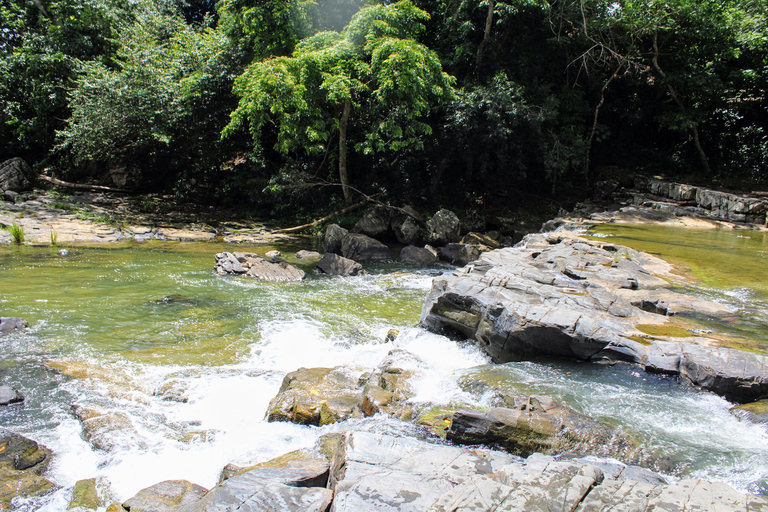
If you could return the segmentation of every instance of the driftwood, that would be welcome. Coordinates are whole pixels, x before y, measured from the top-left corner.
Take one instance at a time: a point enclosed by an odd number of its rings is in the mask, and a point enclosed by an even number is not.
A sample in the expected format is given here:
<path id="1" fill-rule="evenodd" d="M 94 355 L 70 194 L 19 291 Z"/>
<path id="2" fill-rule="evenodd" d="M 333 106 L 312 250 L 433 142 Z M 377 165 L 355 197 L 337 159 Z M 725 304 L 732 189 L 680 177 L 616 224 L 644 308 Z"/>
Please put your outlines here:
<path id="1" fill-rule="evenodd" d="M 42 180 L 47 181 L 55 185 L 60 186 L 77 189 L 84 190 L 101 191 L 126 194 L 130 192 L 128 191 L 104 186 L 80 184 L 68 182 L 42 174 L 37 177 Z"/>
<path id="2" fill-rule="evenodd" d="M 269 233 L 291 233 L 300 231 L 321 225 L 327 222 L 336 216 L 344 214 L 359 208 L 370 201 L 372 198 L 367 198 L 362 201 L 353 205 L 332 213 L 322 218 L 310 223 L 293 227 L 274 230 Z"/>

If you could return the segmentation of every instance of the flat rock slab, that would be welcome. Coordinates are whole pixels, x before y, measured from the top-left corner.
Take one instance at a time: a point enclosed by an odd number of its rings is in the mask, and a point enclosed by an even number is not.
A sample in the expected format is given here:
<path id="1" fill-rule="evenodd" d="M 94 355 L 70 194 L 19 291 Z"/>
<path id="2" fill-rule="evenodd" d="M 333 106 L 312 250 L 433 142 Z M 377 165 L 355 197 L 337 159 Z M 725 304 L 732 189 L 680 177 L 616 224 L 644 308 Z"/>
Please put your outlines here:
<path id="1" fill-rule="evenodd" d="M 766 355 L 720 347 L 721 342 L 700 333 L 685 333 L 684 337 L 648 338 L 637 325 L 665 325 L 671 315 L 681 312 L 698 312 L 708 315 L 725 315 L 731 312 L 724 306 L 670 290 L 668 281 L 655 276 L 669 271 L 670 266 L 659 258 L 624 247 L 590 241 L 566 232 L 530 235 L 522 247 L 500 249 L 482 254 L 480 258 L 450 275 L 436 278 L 422 312 L 421 326 L 436 332 L 476 340 L 496 363 L 524 360 L 543 355 L 574 358 L 579 360 L 629 362 L 641 365 L 648 371 L 679 375 L 688 381 L 737 402 L 749 402 L 768 396 L 768 359 Z"/>
<path id="2" fill-rule="evenodd" d="M 427 511 L 431 512 L 572 511 L 621 511 L 632 512 L 667 511 L 740 511 L 767 510 L 768 497 L 742 494 L 724 484 L 687 479 L 671 485 L 661 477 L 647 470 L 614 463 L 595 463 L 580 459 L 558 460 L 550 456 L 535 454 L 523 459 L 491 450 L 475 450 L 431 444 L 413 439 L 355 432 L 342 435 L 338 452 L 332 462 L 329 486 L 336 494 L 330 511 Z"/>
<path id="3" fill-rule="evenodd" d="M 0 508 L 6 509 L 13 498 L 43 495 L 55 489 L 55 484 L 40 476 L 47 468 L 51 460 L 51 451 L 47 448 L 28 438 L 0 428 Z"/>

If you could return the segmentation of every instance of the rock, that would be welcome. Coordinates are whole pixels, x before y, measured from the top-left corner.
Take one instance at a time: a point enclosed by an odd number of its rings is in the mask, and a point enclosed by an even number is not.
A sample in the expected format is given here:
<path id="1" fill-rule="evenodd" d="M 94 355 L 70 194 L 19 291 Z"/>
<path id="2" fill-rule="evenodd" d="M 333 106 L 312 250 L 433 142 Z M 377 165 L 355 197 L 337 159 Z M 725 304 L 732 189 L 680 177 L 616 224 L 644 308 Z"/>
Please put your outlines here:
<path id="1" fill-rule="evenodd" d="M 322 246 L 325 253 L 341 254 L 341 249 L 342 243 L 349 233 L 349 231 L 336 224 L 332 224 L 327 227 Z"/>
<path id="2" fill-rule="evenodd" d="M 180 512 L 194 508 L 208 491 L 202 487 L 184 480 L 169 480 L 154 485 L 141 490 L 134 496 L 122 504 L 122 508 L 131 512 Z"/>
<path id="3" fill-rule="evenodd" d="M 396 329 L 389 329 L 385 337 L 385 342 L 392 342 L 396 340 L 400 333 L 401 332 Z"/>
<path id="4" fill-rule="evenodd" d="M 365 274 L 362 265 L 350 259 L 331 253 L 326 253 L 317 264 L 317 269 L 326 274 L 340 276 L 355 276 Z"/>
<path id="5" fill-rule="evenodd" d="M 282 254 L 280 251 L 276 250 L 272 250 L 265 253 L 266 258 L 270 260 L 275 261 L 276 259 L 280 259 L 282 258 Z"/>
<path id="6" fill-rule="evenodd" d="M 391 253 L 388 247 L 379 241 L 360 233 L 351 233 L 337 225 L 332 223 L 327 229 L 323 244 L 323 247 L 326 253 L 333 253 L 357 261 L 392 261 Z"/>
<path id="7" fill-rule="evenodd" d="M 465 511 L 486 512 L 514 511 L 539 512 L 564 511 L 648 511 L 652 510 L 681 511 L 685 510 L 736 511 L 760 510 L 768 505 L 768 497 L 741 494 L 724 484 L 687 479 L 671 485 L 662 477 L 642 468 L 582 459 L 558 460 L 550 456 L 534 454 L 525 459 L 493 450 L 470 449 L 425 443 L 414 439 L 359 432 L 346 432 L 341 438 L 338 450 L 331 464 L 328 487 L 335 492 L 331 512 L 374 510 L 381 512 L 410 511 L 449 512 Z"/>
<path id="8" fill-rule="evenodd" d="M 500 446 L 511 453 L 525 457 L 535 453 L 554 454 L 572 456 L 592 456 L 611 457 L 627 462 L 637 462 L 637 444 L 608 425 L 594 420 L 546 397 L 531 396 L 517 408 L 494 408 L 487 412 L 461 410 L 453 414 L 445 439 L 460 444 Z"/>
<path id="9" fill-rule="evenodd" d="M 97 478 L 91 478 L 77 481 L 74 487 L 72 497 L 66 510 L 73 510 L 79 512 L 89 510 L 96 510 L 101 507 L 106 505 L 102 503 L 97 484 Z"/>
<path id="10" fill-rule="evenodd" d="M 498 240 L 477 232 L 469 232 L 462 238 L 460 243 L 475 246 L 482 252 L 488 251 L 502 247 L 502 245 Z"/>
<path id="11" fill-rule="evenodd" d="M 441 209 L 426 223 L 426 239 L 429 244 L 437 245 L 441 246 L 450 243 L 458 242 L 460 238 L 460 222 L 456 214 L 449 210 L 445 209 Z"/>
<path id="12" fill-rule="evenodd" d="M 473 232 L 480 232 L 486 230 L 486 221 L 484 215 L 476 210 L 467 210 L 460 220 L 461 230 L 461 234 L 464 235 Z"/>
<path id="13" fill-rule="evenodd" d="M 286 375 L 276 397 L 270 401 L 267 414 L 268 421 L 284 421 L 307 425 L 323 425 L 333 423 L 354 416 L 362 416 L 360 409 L 363 399 L 357 376 L 353 375 L 348 368 L 339 367 L 335 368 L 302 368 Z"/>
<path id="14" fill-rule="evenodd" d="M 433 445 L 407 437 L 396 437 L 360 432 L 346 432 L 341 438 L 338 451 L 332 462 L 328 486 L 334 493 L 334 497 L 331 512 L 356 512 L 366 510 L 389 511 L 417 511 L 426 510 L 444 494 L 460 483 L 478 474 L 491 474 L 501 470 L 506 465 L 520 460 L 512 455 L 490 450 L 466 450 L 449 446 Z"/>
<path id="15" fill-rule="evenodd" d="M 369 262 L 373 261 L 384 262 L 392 261 L 391 249 L 377 240 L 362 234 L 349 233 L 342 242 L 340 256 L 360 262 Z"/>
<path id="16" fill-rule="evenodd" d="M 17 497 L 39 496 L 50 492 L 56 488 L 55 484 L 40 476 L 45 472 L 51 460 L 51 451 L 47 448 L 32 440 L 4 429 L 0 428 L 0 508 L 8 508 L 12 499 Z"/>
<path id="17" fill-rule="evenodd" d="M 5 161 L 0 165 L 0 191 L 6 191 L 21 192 L 31 190 L 34 185 L 34 173 L 28 164 L 21 158 L 16 157 Z"/>
<path id="18" fill-rule="evenodd" d="M 351 231 L 354 233 L 360 233 L 373 238 L 385 237 L 389 231 L 392 213 L 392 209 L 381 205 L 377 205 L 366 210 L 362 217 L 355 225 Z"/>
<path id="19" fill-rule="evenodd" d="M 476 260 L 480 256 L 481 252 L 476 246 L 458 243 L 450 243 L 438 250 L 440 259 L 455 265 L 462 266 Z"/>
<path id="20" fill-rule="evenodd" d="M 323 472 L 278 468 L 266 468 L 254 469 L 228 479 L 212 489 L 201 499 L 192 505 L 184 508 L 182 512 L 220 512 L 227 511 L 252 512 L 277 511 L 326 512 L 331 504 L 333 493 L 325 488 L 328 476 L 327 466 Z"/>
<path id="21" fill-rule="evenodd" d="M 410 265 L 429 266 L 434 264 L 437 260 L 433 252 L 425 248 L 421 248 L 411 245 L 402 248 L 399 257 L 399 262 Z"/>
<path id="22" fill-rule="evenodd" d="M 542 355 L 565 357 L 591 361 L 612 361 L 636 363 L 648 371 L 679 375 L 690 382 L 737 402 L 753 401 L 768 395 L 768 359 L 765 355 L 719 347 L 720 341 L 684 331 L 686 338 L 673 335 L 646 337 L 640 326 L 668 324 L 670 311 L 703 311 L 709 314 L 728 314 L 726 307 L 666 289 L 670 283 L 653 275 L 671 268 L 658 258 L 626 248 L 589 241 L 565 232 L 529 235 L 522 247 L 500 249 L 482 254 L 479 259 L 448 276 L 436 277 L 422 313 L 421 325 L 431 330 L 474 340 L 498 363 L 521 360 Z M 642 309 L 647 300 L 656 300 L 653 312 Z M 664 315 L 660 315 L 659 300 L 663 305 Z"/>
<path id="23" fill-rule="evenodd" d="M 749 419 L 749 420 L 760 423 L 768 423 L 768 399 L 765 399 L 754 402 L 740 405 L 731 408 L 731 411 Z"/>
<path id="24" fill-rule="evenodd" d="M 296 259 L 303 260 L 318 260 L 323 256 L 319 252 L 313 251 L 303 250 L 299 250 L 295 255 Z"/>
<path id="25" fill-rule="evenodd" d="M 11 404 L 20 403 L 24 401 L 24 397 L 19 391 L 14 389 L 9 386 L 0 386 L 0 406 L 6 406 Z"/>
<path id="26" fill-rule="evenodd" d="M 22 331 L 29 327 L 29 323 L 25 320 L 20 318 L 10 317 L 0 317 L 0 335 L 11 333 L 11 332 Z"/>
<path id="27" fill-rule="evenodd" d="M 121 442 L 129 436 L 129 432 L 133 433 L 131 437 L 139 437 L 129 417 L 121 411 L 106 411 L 93 407 L 81 405 L 72 405 L 72 411 L 75 417 L 80 421 L 82 428 L 82 437 L 96 449 L 110 451 L 121 446 Z"/>
<path id="28" fill-rule="evenodd" d="M 268 461 L 259 463 L 243 468 L 237 466 L 231 463 L 226 465 L 221 475 L 219 483 L 253 470 L 255 469 L 276 468 L 305 471 L 318 475 L 318 483 L 324 486 L 327 482 L 327 473 L 329 469 L 329 459 L 321 454 L 319 449 L 303 449 L 294 451 L 274 458 Z M 338 443 L 337 437 L 334 444 Z"/>
<path id="29" fill-rule="evenodd" d="M 302 280 L 305 275 L 304 271 L 286 262 L 279 257 L 275 255 L 271 261 L 251 253 L 235 253 L 223 252 L 215 255 L 216 261 L 214 269 L 218 274 L 230 274 L 245 275 L 269 282 L 297 282 Z"/>
<path id="30" fill-rule="evenodd" d="M 421 227 L 423 224 L 423 218 L 412 208 L 407 206 L 393 213 L 391 221 L 391 228 L 398 242 L 404 245 L 417 245 L 422 238 L 421 231 Z"/>

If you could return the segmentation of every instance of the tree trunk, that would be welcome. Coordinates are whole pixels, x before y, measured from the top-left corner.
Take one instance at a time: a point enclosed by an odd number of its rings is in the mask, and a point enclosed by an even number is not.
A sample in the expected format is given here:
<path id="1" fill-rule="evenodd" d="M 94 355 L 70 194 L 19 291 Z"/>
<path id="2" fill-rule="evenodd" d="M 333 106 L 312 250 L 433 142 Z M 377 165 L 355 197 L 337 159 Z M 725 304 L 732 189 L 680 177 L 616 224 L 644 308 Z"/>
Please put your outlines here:
<path id="1" fill-rule="evenodd" d="M 481 75 L 482 61 L 485 48 L 489 43 L 493 24 L 493 16 L 495 8 L 495 0 L 488 0 L 488 9 L 485 26 L 483 39 L 478 47 L 476 58 L 476 72 L 479 78 Z"/>
<path id="2" fill-rule="evenodd" d="M 696 124 L 692 124 L 689 128 L 691 132 L 697 152 L 700 161 L 704 170 L 708 175 L 712 174 L 708 159 L 701 143 L 698 128 Z M 653 43 L 654 48 L 653 63 L 654 67 L 662 78 L 666 80 L 666 75 L 658 63 L 659 50 L 658 43 L 658 30 L 655 29 Z M 672 85 L 668 83 L 667 88 L 672 98 L 685 115 L 686 110 L 685 105 L 677 94 Z"/>
<path id="3" fill-rule="evenodd" d="M 617 77 L 619 72 L 625 63 L 625 59 L 621 59 L 617 67 L 614 72 L 601 88 L 599 101 L 595 108 L 594 112 L 593 121 L 585 152 L 585 180 L 589 186 L 589 177 L 591 162 L 591 151 L 595 136 L 598 123 L 599 113 L 605 101 L 605 93 L 611 82 Z"/>
<path id="4" fill-rule="evenodd" d="M 339 126 L 339 174 L 345 201 L 347 204 L 351 203 L 351 191 L 349 188 L 349 182 L 347 164 L 347 147 L 346 142 L 348 123 L 351 110 L 351 101 L 347 100 L 344 104 Z"/>

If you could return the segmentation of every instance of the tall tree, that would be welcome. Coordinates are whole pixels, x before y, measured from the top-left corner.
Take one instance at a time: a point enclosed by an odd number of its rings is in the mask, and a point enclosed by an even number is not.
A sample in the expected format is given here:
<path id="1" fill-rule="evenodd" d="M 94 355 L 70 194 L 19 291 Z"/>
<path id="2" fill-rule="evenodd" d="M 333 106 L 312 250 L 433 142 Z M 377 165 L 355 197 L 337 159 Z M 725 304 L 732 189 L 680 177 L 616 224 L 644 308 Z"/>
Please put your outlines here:
<path id="1" fill-rule="evenodd" d="M 338 137 L 338 172 L 346 202 L 352 197 L 347 159 L 348 147 L 352 141 L 356 150 L 368 154 L 423 145 L 422 136 L 431 133 L 431 126 L 424 121 L 433 107 L 453 97 L 453 79 L 443 71 L 437 55 L 416 40 L 428 15 L 406 0 L 394 4 L 367 7 L 358 12 L 342 32 L 323 32 L 301 41 L 290 57 L 278 57 L 254 63 L 236 80 L 234 89 L 241 101 L 223 135 L 230 136 L 236 129 L 247 125 L 258 149 L 266 125 L 273 123 L 277 129 L 277 150 L 284 153 L 300 150 L 311 155 L 325 153 L 332 138 Z M 350 122 L 355 117 L 364 130 L 350 134 Z"/>

